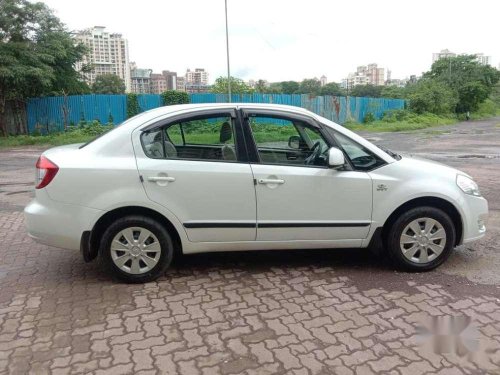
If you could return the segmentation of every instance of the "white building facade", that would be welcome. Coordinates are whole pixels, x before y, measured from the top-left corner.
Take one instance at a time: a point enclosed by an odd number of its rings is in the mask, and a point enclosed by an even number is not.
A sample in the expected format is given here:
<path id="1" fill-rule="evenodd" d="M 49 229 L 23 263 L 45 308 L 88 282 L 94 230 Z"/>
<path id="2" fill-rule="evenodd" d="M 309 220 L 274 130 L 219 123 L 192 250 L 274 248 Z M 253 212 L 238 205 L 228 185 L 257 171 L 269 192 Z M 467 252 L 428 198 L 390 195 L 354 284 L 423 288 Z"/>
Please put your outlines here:
<path id="1" fill-rule="evenodd" d="M 97 76 L 105 74 L 114 74 L 121 78 L 124 82 L 126 87 L 126 92 L 131 92 L 131 80 L 129 59 L 128 42 L 120 33 L 110 33 L 105 31 L 105 27 L 99 26 L 77 32 L 74 36 L 76 40 L 87 46 L 88 51 L 82 60 L 76 64 L 76 68 L 79 72 L 84 66 L 91 65 L 92 71 L 84 74 L 86 80 L 89 85 L 93 84 Z"/>

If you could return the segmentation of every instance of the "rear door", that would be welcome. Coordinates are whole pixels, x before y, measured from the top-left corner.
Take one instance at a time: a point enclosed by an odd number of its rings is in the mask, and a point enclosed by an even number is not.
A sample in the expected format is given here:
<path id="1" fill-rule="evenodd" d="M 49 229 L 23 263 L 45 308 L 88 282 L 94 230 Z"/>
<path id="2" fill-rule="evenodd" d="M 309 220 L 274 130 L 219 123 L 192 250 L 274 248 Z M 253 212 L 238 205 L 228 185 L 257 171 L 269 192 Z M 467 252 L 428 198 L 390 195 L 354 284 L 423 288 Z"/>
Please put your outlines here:
<path id="1" fill-rule="evenodd" d="M 367 173 L 353 170 L 335 170 L 327 167 L 326 153 L 330 146 L 336 146 L 334 139 L 310 118 L 276 111 L 243 109 L 246 131 L 251 130 L 254 148 L 257 154 L 257 160 L 251 164 L 256 184 L 257 208 L 257 241 L 280 241 L 301 240 L 338 241 L 346 246 L 358 246 L 367 235 L 370 227 L 372 206 L 372 181 Z"/>
<path id="2" fill-rule="evenodd" d="M 136 149 L 137 164 L 148 197 L 173 212 L 183 224 L 189 239 L 194 242 L 213 242 L 254 241 L 256 236 L 256 206 L 252 172 L 246 156 L 245 146 L 241 139 L 241 127 L 234 109 L 208 112 L 199 112 L 162 123 L 134 136 L 140 139 L 140 144 Z"/>

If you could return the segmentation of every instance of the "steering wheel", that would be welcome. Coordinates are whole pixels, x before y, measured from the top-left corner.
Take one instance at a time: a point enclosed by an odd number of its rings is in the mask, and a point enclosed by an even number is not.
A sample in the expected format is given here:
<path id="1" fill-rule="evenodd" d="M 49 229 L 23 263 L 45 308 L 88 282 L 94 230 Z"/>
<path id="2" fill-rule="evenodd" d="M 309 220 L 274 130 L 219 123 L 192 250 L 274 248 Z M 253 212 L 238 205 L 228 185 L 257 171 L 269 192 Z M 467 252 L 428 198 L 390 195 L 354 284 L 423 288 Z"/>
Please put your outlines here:
<path id="1" fill-rule="evenodd" d="M 320 141 L 319 140 L 315 142 L 311 149 L 311 155 L 305 159 L 305 164 L 308 165 L 313 165 L 321 154 L 322 149 Z"/>

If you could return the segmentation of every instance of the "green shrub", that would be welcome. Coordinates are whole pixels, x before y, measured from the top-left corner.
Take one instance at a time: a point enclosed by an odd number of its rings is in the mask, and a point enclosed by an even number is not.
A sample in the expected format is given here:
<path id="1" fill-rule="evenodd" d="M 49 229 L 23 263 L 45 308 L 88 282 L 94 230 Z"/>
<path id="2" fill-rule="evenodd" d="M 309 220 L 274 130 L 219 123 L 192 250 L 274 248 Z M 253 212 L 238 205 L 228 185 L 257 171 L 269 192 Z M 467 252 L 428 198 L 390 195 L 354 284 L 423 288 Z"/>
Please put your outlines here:
<path id="1" fill-rule="evenodd" d="M 441 115 L 448 114 L 453 112 L 458 101 L 458 97 L 456 93 L 445 84 L 438 81 L 427 79 L 422 79 L 415 84 L 409 87 L 407 97 L 409 100 L 409 107 L 414 113 L 421 114 L 428 112 Z"/>
<path id="2" fill-rule="evenodd" d="M 363 123 L 367 124 L 370 123 L 374 122 L 376 119 L 373 113 L 370 112 L 366 113 L 366 114 L 363 119 Z"/>
<path id="3" fill-rule="evenodd" d="M 163 103 L 163 105 L 185 104 L 189 103 L 189 95 L 185 92 L 173 90 L 164 91 L 161 95 Z"/>
<path id="4" fill-rule="evenodd" d="M 479 104 L 478 110 L 472 113 L 472 118 L 477 119 L 492 117 L 496 116 L 499 112 L 500 110 L 500 106 L 497 105 L 494 101 L 490 99 L 486 99 L 483 103 Z"/>
<path id="5" fill-rule="evenodd" d="M 109 130 L 112 126 L 107 125 L 107 126 L 101 124 L 98 120 L 95 120 L 90 123 L 85 124 L 80 130 L 83 135 L 96 136 L 100 135 Z"/>
<path id="6" fill-rule="evenodd" d="M 130 118 L 140 113 L 140 108 L 138 100 L 138 95 L 134 93 L 129 93 L 126 100 L 127 106 L 127 118 Z"/>

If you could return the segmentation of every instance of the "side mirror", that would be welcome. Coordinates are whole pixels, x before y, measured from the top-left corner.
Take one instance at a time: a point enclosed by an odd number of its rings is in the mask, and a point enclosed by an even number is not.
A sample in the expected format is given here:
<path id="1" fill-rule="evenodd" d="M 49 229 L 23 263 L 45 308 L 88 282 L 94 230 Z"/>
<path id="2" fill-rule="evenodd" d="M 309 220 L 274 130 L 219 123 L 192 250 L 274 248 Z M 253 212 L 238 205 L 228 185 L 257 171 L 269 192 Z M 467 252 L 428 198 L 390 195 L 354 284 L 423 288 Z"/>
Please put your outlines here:
<path id="1" fill-rule="evenodd" d="M 288 142 L 288 146 L 292 149 L 300 149 L 301 144 L 301 140 L 300 136 L 296 135 L 292 135 L 294 136 L 290 136 Z"/>
<path id="2" fill-rule="evenodd" d="M 338 168 L 344 165 L 345 164 L 345 160 L 343 152 L 339 149 L 335 147 L 331 147 L 328 151 L 328 166 L 331 168 Z"/>

